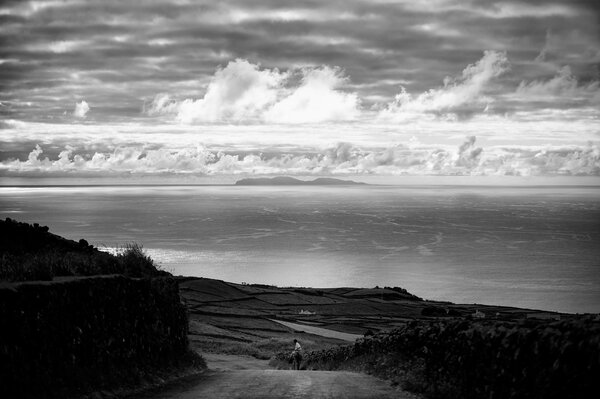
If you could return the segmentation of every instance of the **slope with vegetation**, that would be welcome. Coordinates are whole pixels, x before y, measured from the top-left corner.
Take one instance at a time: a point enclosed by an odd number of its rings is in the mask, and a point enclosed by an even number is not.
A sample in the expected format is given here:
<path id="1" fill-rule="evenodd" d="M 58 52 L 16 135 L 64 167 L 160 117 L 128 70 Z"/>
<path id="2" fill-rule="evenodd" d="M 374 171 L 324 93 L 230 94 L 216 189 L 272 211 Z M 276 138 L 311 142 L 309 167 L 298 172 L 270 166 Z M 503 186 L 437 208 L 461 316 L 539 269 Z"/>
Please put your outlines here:
<path id="1" fill-rule="evenodd" d="M 170 274 L 158 269 L 150 257 L 144 254 L 142 247 L 136 244 L 128 244 L 116 255 L 101 251 L 91 245 L 84 239 L 77 241 L 69 240 L 51 233 L 47 226 L 41 226 L 36 223 L 32 225 L 7 218 L 0 222 L 0 281 L 51 280 L 55 277 L 68 276 L 84 276 L 114 274 L 120 274 L 132 277 L 146 277 L 165 276 Z"/>
<path id="2" fill-rule="evenodd" d="M 190 344 L 201 353 L 209 353 L 252 356 L 258 359 L 268 359 L 280 352 L 284 353 L 282 362 L 275 362 L 274 365 L 289 368 L 286 357 L 293 348 L 292 339 L 298 338 L 306 351 L 326 349 L 347 344 L 343 336 L 370 334 L 400 328 L 415 320 L 469 319 L 481 315 L 497 321 L 512 321 L 538 316 L 569 317 L 553 313 L 498 306 L 444 303 L 421 299 L 398 287 L 350 288 L 319 288 L 279 287 L 256 284 L 238 284 L 212 279 L 187 277 L 180 280 L 180 292 L 188 309 L 190 320 Z M 324 336 L 317 332 L 324 329 L 332 333 Z"/>
<path id="3" fill-rule="evenodd" d="M 600 320 L 589 316 L 559 321 L 528 320 L 510 321 L 478 321 L 459 319 L 428 321 L 413 321 L 398 329 L 357 340 L 354 344 L 310 352 L 305 357 L 305 367 L 317 370 L 350 370 L 367 372 L 388 379 L 406 389 L 424 394 L 429 398 L 584 398 L 593 396 L 600 373 Z M 272 365 L 285 364 L 288 353 L 280 353 L 272 361 Z"/>
<path id="4" fill-rule="evenodd" d="M 183 374 L 203 370 L 204 360 L 189 349 L 187 310 L 181 302 L 177 280 L 165 272 L 158 270 L 150 258 L 145 255 L 139 246 L 131 245 L 116 256 L 99 251 L 83 240 L 76 242 L 48 233 L 49 228 L 8 220 L 0 222 L 0 257 L 1 261 L 0 302 L 0 397 L 64 398 L 93 392 L 134 389 Z"/>

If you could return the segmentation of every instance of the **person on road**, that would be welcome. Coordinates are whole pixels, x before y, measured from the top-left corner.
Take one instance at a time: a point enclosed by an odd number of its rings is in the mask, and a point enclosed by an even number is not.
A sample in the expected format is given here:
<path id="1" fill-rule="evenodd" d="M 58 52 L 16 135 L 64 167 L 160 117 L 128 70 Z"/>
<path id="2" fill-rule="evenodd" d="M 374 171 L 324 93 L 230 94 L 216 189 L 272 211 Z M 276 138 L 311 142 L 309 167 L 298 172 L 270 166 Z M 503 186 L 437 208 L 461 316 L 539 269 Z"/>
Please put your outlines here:
<path id="1" fill-rule="evenodd" d="M 295 339 L 294 340 L 294 350 L 293 350 L 291 355 L 292 359 L 292 368 L 296 370 L 300 370 L 300 364 L 302 359 L 302 355 L 301 354 L 302 348 L 299 342 Z"/>

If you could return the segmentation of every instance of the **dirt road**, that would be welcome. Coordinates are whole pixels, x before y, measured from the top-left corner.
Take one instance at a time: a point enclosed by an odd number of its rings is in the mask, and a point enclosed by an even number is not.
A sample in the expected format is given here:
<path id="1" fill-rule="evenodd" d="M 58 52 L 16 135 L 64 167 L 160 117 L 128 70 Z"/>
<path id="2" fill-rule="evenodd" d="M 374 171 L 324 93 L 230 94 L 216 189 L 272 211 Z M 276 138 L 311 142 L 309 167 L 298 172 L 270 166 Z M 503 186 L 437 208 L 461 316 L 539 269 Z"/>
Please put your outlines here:
<path id="1" fill-rule="evenodd" d="M 375 399 L 417 399 L 414 395 L 400 391 L 390 386 L 388 382 L 364 374 L 339 371 L 309 371 L 277 370 L 271 369 L 267 360 L 260 360 L 248 356 L 206 353 L 204 357 L 209 368 L 207 372 L 201 375 L 156 391 L 134 398 L 139 399 L 227 399 L 231 398 L 246 399 L 310 399 L 314 398 Z"/>
<path id="2" fill-rule="evenodd" d="M 140 399 L 196 399 L 205 398 L 209 399 L 234 398 L 257 399 L 283 398 L 287 399 L 330 398 L 361 399 L 371 398 L 383 399 L 394 398 L 407 399 L 412 397 L 394 389 L 386 382 L 367 375 L 349 372 L 319 371 L 267 370 L 229 370 L 225 371 L 210 371 L 195 379 L 163 391 L 141 397 Z"/>
<path id="3" fill-rule="evenodd" d="M 309 325 L 294 323 L 278 320 L 272 319 L 268 319 L 274 322 L 281 324 L 292 329 L 296 331 L 301 331 L 312 334 L 323 336 L 325 337 L 334 338 L 350 342 L 354 342 L 356 339 L 364 337 L 362 336 L 364 335 L 346 333 Z"/>

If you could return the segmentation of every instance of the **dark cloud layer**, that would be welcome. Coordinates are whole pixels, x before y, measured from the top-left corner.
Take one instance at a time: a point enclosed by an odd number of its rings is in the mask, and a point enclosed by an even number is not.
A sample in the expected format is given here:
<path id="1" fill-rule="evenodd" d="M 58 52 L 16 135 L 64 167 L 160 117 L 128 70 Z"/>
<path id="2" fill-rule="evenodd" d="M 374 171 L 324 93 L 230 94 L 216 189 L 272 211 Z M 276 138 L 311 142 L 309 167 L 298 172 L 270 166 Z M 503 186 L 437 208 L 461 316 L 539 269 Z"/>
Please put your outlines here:
<path id="1" fill-rule="evenodd" d="M 4 1 L 0 11 L 0 116 L 13 119 L 56 121 L 71 120 L 76 102 L 84 100 L 91 106 L 86 120 L 105 121 L 139 118 L 145 102 L 151 102 L 157 93 L 167 93 L 182 98 L 202 98 L 210 78 L 218 67 L 240 57 L 265 68 L 285 71 L 292 67 L 329 65 L 342 67 L 350 78 L 341 89 L 357 93 L 364 109 L 391 102 L 403 86 L 410 93 L 420 93 L 441 86 L 445 76 L 458 76 L 466 65 L 480 60 L 484 50 L 506 51 L 512 72 L 501 75 L 488 94 L 504 95 L 515 91 L 522 82 L 551 80 L 563 66 L 569 66 L 572 76 L 585 87 L 598 80 L 600 60 L 600 29 L 597 1 L 473 1 L 441 0 L 421 2 L 409 1 L 274 1 L 154 1 L 134 2 L 105 0 L 91 1 Z M 495 105 L 497 111 L 518 110 L 526 104 L 513 96 Z M 557 100 L 549 106 L 559 108 L 588 106 L 589 102 L 573 104 Z"/>

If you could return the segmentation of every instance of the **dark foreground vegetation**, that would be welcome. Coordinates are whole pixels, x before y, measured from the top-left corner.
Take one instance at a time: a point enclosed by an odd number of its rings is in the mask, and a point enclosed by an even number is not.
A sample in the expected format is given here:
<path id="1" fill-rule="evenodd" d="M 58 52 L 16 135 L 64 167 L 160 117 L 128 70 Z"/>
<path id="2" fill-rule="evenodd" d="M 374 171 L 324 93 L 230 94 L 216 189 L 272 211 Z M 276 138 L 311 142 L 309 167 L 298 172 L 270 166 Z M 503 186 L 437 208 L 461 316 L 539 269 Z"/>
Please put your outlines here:
<path id="1" fill-rule="evenodd" d="M 2 280 L 0 284 L 0 398 L 64 398 L 95 393 L 95 397 L 104 397 L 100 392 L 109 392 L 108 396 L 121 396 L 115 392 L 147 386 L 179 374 L 201 370 L 205 367 L 203 359 L 188 348 L 188 313 L 180 298 L 177 280 L 165 272 L 160 272 L 138 246 L 131 246 L 117 256 L 101 252 L 81 240 L 77 243 L 49 233 L 46 228 L 8 220 L 0 223 L 1 240 Z M 56 278 L 52 281 L 32 281 L 18 282 L 5 280 L 49 280 L 57 276 L 71 276 Z"/>
<path id="2" fill-rule="evenodd" d="M 413 321 L 403 327 L 357 340 L 354 344 L 306 353 L 303 366 L 310 369 L 330 370 L 343 369 L 367 372 L 391 380 L 405 389 L 424 394 L 427 398 L 587 398 L 594 397 L 600 372 L 600 320 L 589 316 L 561 321 L 522 320 L 517 322 L 499 321 L 449 320 L 443 321 Z M 286 366 L 288 353 L 280 353 L 273 359 L 272 364 Z"/>
<path id="3" fill-rule="evenodd" d="M 176 278 L 158 269 L 137 245 L 130 246 L 116 256 L 96 250 L 83 240 L 74 242 L 49 233 L 47 228 L 8 220 L 0 222 L 0 256 L 1 262 L 0 303 L 0 397 L 62 398 L 93 393 L 95 398 L 106 397 L 103 392 L 165 378 L 179 370 L 201 370 L 204 361 L 188 349 L 188 339 L 197 351 L 252 356 L 262 360 L 274 355 L 271 366 L 289 368 L 288 358 L 294 337 L 300 340 L 305 351 L 303 367 L 309 369 L 362 371 L 380 376 L 403 388 L 434 398 L 594 398 L 594 378 L 600 374 L 600 318 L 487 305 L 447 303 L 423 300 L 398 287 L 316 289 L 231 283 L 203 278 Z M 311 326 L 349 335 L 319 335 Z M 350 339 L 365 335 L 354 343 Z"/>
<path id="4" fill-rule="evenodd" d="M 7 218 L 0 222 L 0 281 L 22 281 L 51 280 L 55 277 L 66 276 L 84 276 L 114 274 L 120 274 L 132 277 L 151 277 L 169 274 L 158 269 L 150 257 L 144 254 L 142 247 L 136 244 L 128 244 L 116 255 L 101 251 L 91 245 L 84 239 L 77 241 L 69 240 L 51 233 L 47 226 L 41 226 L 36 223 L 32 225 Z"/>

